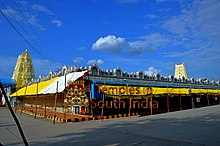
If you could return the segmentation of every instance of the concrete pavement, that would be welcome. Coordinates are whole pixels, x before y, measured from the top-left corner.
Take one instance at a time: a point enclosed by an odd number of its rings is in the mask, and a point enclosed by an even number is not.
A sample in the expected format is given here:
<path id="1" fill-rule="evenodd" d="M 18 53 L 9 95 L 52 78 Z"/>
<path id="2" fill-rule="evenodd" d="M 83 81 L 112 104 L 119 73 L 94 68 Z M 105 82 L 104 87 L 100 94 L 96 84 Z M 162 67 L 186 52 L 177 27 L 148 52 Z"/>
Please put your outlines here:
<path id="1" fill-rule="evenodd" d="M 149 145 L 214 145 L 220 145 L 220 105 L 201 108 L 174 112 L 149 116 L 114 119 L 109 119 L 102 122 L 100 120 L 76 123 L 52 124 L 52 120 L 44 119 L 39 117 L 36 121 L 33 116 L 24 114 L 20 115 L 20 111 L 16 113 L 22 126 L 27 139 L 30 145 L 103 145 L 136 145 L 140 146 Z M 23 145 L 22 141 L 15 124 L 8 110 L 0 107 L 0 143 L 4 145 Z"/>

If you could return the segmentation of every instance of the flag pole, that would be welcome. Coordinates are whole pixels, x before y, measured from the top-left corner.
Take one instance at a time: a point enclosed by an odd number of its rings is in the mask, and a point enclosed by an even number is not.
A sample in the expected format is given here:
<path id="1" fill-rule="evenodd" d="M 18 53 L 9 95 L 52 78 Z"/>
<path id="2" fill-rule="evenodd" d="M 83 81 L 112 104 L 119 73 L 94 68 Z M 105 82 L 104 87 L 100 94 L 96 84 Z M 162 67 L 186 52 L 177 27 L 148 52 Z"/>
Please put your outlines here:
<path id="1" fill-rule="evenodd" d="M 103 119 L 104 117 L 103 118 L 104 110 L 104 105 L 102 106 L 101 119 L 103 123 Z M 104 103 L 104 93 L 103 95 L 103 105 Z"/>
<path id="2" fill-rule="evenodd" d="M 37 83 L 37 88 L 36 92 L 37 92 L 35 104 L 35 114 L 34 118 L 36 119 L 37 112 L 37 108 L 38 96 L 38 81 Z"/>
<path id="3" fill-rule="evenodd" d="M 64 119 L 66 119 L 66 108 L 65 110 L 66 106 L 65 101 L 66 95 L 65 91 L 66 92 L 65 88 L 66 90 L 66 73 L 65 75 L 64 88 L 64 104 L 63 109 L 64 115 Z"/>
<path id="4" fill-rule="evenodd" d="M 24 94 L 24 98 L 25 97 L 27 89 L 27 84 L 26 86 Z M 22 103 L 22 108 L 20 114 L 21 115 L 22 115 L 23 109 L 23 105 Z M 24 103 L 24 99 L 23 97 L 23 101 Z"/>
<path id="5" fill-rule="evenodd" d="M 56 112 L 57 99 L 58 91 L 58 85 L 59 81 L 57 81 L 56 93 L 55 96 L 54 109 L 54 117 L 53 124 L 55 124 Z"/>

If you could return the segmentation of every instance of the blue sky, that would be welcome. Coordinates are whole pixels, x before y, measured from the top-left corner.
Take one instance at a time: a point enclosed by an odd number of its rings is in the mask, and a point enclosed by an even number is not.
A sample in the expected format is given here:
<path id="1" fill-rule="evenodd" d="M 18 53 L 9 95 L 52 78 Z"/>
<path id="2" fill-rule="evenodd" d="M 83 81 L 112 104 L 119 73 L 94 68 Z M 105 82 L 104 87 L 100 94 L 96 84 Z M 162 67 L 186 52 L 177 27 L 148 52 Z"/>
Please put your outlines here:
<path id="1" fill-rule="evenodd" d="M 1 14 L 0 17 L 0 42 L 1 46 L 0 63 L 0 77 L 12 77 L 13 70 L 16 63 L 17 56 L 28 48 L 32 56 L 36 76 L 43 75 L 47 75 L 50 70 L 55 71 L 59 70 L 64 64 L 70 66 L 88 66 L 93 63 L 99 64 L 100 68 L 105 70 L 120 67 L 123 71 L 134 72 L 141 70 L 147 73 L 155 73 L 160 72 L 161 75 L 169 75 L 174 74 L 174 64 L 185 63 L 189 77 L 216 79 L 220 78 L 220 19 L 219 15 L 220 7 L 220 0 L 214 0 L 193 1 L 183 0 L 100 0 L 51 1 L 47 0 L 29 1 L 10 0 L 2 2 L 7 8 L 0 4 L 1 10 L 19 31 L 34 47 L 42 55 L 40 55 L 23 40 L 13 29 L 7 22 Z M 16 6 L 16 3 L 24 14 L 25 18 Z M 14 21 L 10 15 L 11 13 L 17 21 Z M 20 27 L 21 25 L 25 30 Z"/>

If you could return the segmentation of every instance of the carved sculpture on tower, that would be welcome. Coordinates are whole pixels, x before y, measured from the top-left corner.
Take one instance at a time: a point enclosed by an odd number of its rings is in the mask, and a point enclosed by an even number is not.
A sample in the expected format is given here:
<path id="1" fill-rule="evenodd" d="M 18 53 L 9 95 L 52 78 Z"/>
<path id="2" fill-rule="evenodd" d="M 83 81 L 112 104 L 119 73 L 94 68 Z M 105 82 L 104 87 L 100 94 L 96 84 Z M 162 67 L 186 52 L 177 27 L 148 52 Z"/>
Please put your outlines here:
<path id="1" fill-rule="evenodd" d="M 12 79 L 14 79 L 16 82 L 16 87 L 17 89 L 22 87 L 26 85 L 26 84 L 34 79 L 35 79 L 34 68 L 32 63 L 32 59 L 30 54 L 26 48 L 26 51 L 24 52 L 20 55 L 19 56 L 17 60 L 17 61 L 14 71 Z"/>

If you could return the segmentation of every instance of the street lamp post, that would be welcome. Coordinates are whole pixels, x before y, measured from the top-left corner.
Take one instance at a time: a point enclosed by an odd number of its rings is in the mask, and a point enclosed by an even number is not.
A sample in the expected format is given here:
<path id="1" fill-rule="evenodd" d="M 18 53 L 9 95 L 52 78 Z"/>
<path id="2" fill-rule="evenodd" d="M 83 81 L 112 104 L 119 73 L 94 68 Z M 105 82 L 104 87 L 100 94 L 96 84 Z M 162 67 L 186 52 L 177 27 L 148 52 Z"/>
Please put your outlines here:
<path id="1" fill-rule="evenodd" d="M 190 85 L 189 94 L 191 98 L 191 106 L 193 110 L 195 108 L 193 96 L 192 96 L 191 83 L 188 85 Z"/>
<path id="2" fill-rule="evenodd" d="M 208 107 L 210 103 L 209 102 L 208 89 L 210 88 L 210 84 L 209 83 L 209 88 L 207 88 L 207 101 Z"/>
<path id="3" fill-rule="evenodd" d="M 182 110 L 182 98 L 180 93 L 180 89 L 179 87 L 179 91 L 180 103 L 180 110 Z"/>
<path id="4" fill-rule="evenodd" d="M 169 112 L 169 107 L 170 109 L 169 105 L 169 101 L 168 88 L 168 82 L 167 85 L 167 112 Z"/>

